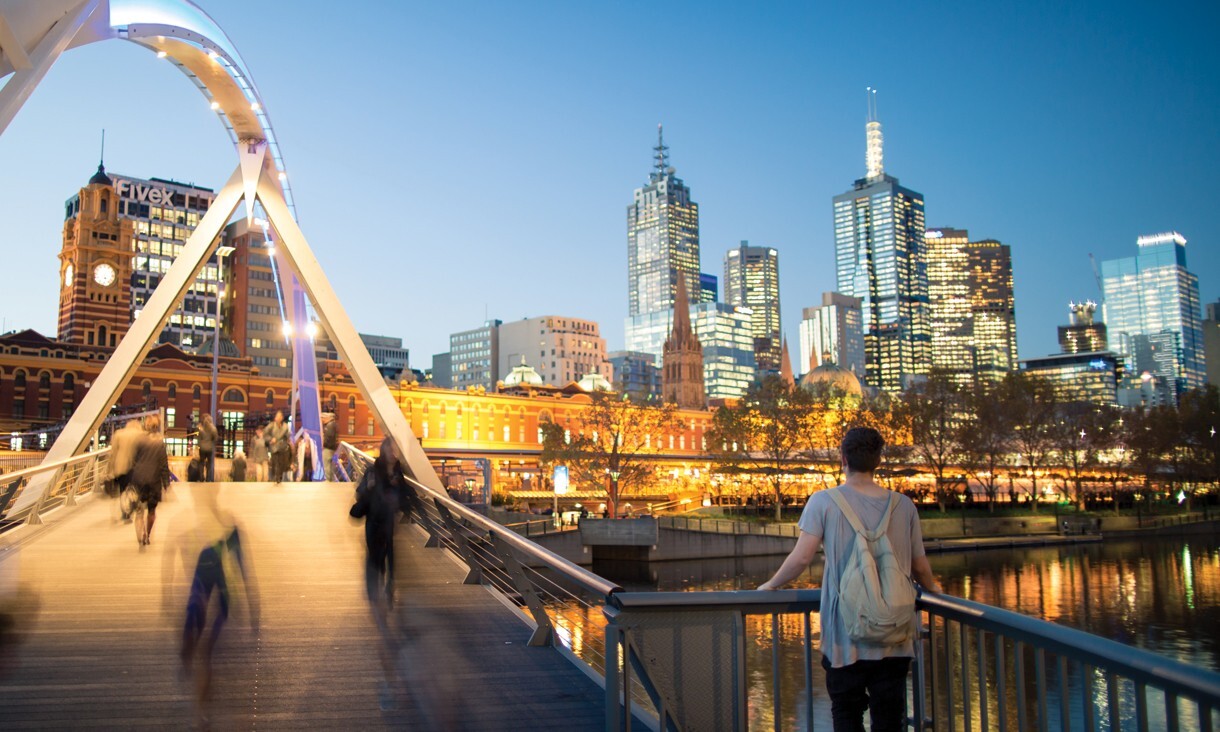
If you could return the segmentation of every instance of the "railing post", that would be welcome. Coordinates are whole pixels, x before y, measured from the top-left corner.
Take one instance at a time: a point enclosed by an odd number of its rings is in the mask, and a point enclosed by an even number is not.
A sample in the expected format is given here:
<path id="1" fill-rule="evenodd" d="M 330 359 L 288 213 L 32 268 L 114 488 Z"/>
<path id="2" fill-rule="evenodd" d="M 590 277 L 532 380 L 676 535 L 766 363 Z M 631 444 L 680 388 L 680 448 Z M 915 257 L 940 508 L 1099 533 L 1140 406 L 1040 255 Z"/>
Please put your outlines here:
<path id="1" fill-rule="evenodd" d="M 462 583 L 467 585 L 482 584 L 482 568 L 475 560 L 466 538 L 462 534 L 461 527 L 448 509 L 438 499 L 436 503 L 438 511 L 448 528 L 458 552 L 468 568 L 468 572 Z"/>
<path id="2" fill-rule="evenodd" d="M 622 633 L 617 623 L 618 610 L 605 606 L 603 612 L 608 621 L 605 630 L 605 732 L 620 732 L 622 725 L 619 670 Z"/>
<path id="3" fill-rule="evenodd" d="M 417 517 L 419 522 L 429 535 L 424 545 L 425 548 L 435 548 L 440 546 L 439 531 L 425 507 L 424 501 L 417 493 L 414 498 Z"/>
<path id="4" fill-rule="evenodd" d="M 47 499 L 52 492 L 64 473 L 65 467 L 61 467 L 56 469 L 50 481 L 37 502 L 31 508 L 30 513 L 26 521 L 26 525 L 40 525 L 43 523 L 40 516 L 40 513 Z M 29 478 L 27 480 L 25 488 L 32 482 Z"/>
<path id="5" fill-rule="evenodd" d="M 65 506 L 72 506 L 76 505 L 76 495 L 86 476 L 92 471 L 96 474 L 97 459 L 96 458 L 88 464 L 82 467 L 80 472 L 74 481 L 65 498 Z"/>
<path id="6" fill-rule="evenodd" d="M 552 623 L 534 589 L 532 584 L 525 575 L 524 569 L 510 547 L 503 543 L 499 537 L 493 533 L 491 538 L 496 551 L 502 560 L 508 573 L 512 579 L 535 621 L 537 626 L 528 643 L 531 646 L 553 645 L 554 633 Z"/>

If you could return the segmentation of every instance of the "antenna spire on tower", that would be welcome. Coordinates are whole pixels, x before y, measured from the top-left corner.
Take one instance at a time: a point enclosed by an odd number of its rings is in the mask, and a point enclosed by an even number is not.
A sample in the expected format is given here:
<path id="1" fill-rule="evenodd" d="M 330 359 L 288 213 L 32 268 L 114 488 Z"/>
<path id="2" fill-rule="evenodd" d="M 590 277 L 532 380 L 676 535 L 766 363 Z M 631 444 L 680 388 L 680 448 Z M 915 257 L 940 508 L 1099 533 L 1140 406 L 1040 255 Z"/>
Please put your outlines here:
<path id="1" fill-rule="evenodd" d="M 654 149 L 655 153 L 654 158 L 656 166 L 656 176 L 663 177 L 669 164 L 668 147 L 664 145 L 662 124 L 658 124 L 658 144 Z"/>
<path id="2" fill-rule="evenodd" d="M 877 113 L 877 90 L 871 86 L 866 88 L 867 110 L 866 135 L 866 156 L 867 178 L 874 178 L 882 176 L 884 172 L 883 161 L 883 139 L 880 122 Z"/>
<path id="3" fill-rule="evenodd" d="M 99 167 L 104 166 L 104 159 L 105 137 L 105 129 L 103 128 L 101 132 L 101 144 L 99 162 Z"/>

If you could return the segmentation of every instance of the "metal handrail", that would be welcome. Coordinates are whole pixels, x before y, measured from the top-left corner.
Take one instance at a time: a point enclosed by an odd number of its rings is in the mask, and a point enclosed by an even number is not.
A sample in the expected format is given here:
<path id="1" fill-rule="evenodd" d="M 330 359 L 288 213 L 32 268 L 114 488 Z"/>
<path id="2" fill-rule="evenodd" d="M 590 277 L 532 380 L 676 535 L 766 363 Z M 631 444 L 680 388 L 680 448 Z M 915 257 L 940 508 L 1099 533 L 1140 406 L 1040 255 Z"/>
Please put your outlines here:
<path id="1" fill-rule="evenodd" d="M 686 530 L 703 531 L 708 533 L 742 535 L 758 535 L 782 538 L 799 538 L 799 528 L 794 524 L 769 524 L 735 521 L 728 519 L 719 519 L 683 516 L 657 516 L 658 527 Z"/>
<path id="2" fill-rule="evenodd" d="M 1199 728 L 1212 729 L 1212 714 L 1220 708 L 1220 673 L 1190 665 L 1079 630 L 980 603 L 937 593 L 923 593 L 916 604 L 926 621 L 911 670 L 912 712 L 909 724 L 913 729 L 955 727 L 970 730 L 973 722 L 981 722 L 980 729 L 1005 728 L 1014 720 L 1018 729 L 1093 729 L 1094 721 L 1106 716 L 1111 730 L 1126 729 L 1124 716 L 1132 716 L 1135 729 L 1149 729 L 1150 688 L 1163 692 L 1164 729 L 1177 730 L 1185 724 L 1179 706 L 1194 707 Z M 716 725 L 744 729 L 747 725 L 745 711 L 753 701 L 746 699 L 745 617 L 771 615 L 772 696 L 776 730 L 781 729 L 783 709 L 779 684 L 782 640 L 779 617 L 787 615 L 804 615 L 804 705 L 807 728 L 813 729 L 810 616 L 820 609 L 820 590 L 782 590 L 778 591 L 620 592 L 613 595 L 606 610 L 607 658 L 618 661 L 607 665 L 607 730 L 619 730 L 624 721 L 613 699 L 622 699 L 620 677 L 638 676 L 662 716 L 661 728 L 683 729 L 686 720 L 677 718 L 665 704 L 683 696 L 663 674 L 655 682 L 633 636 L 644 631 L 640 618 L 671 613 L 710 612 L 741 619 L 735 625 L 733 717 Z M 706 648 L 695 647 L 693 635 L 683 639 L 680 652 L 692 658 L 706 657 Z M 1081 690 L 1069 692 L 1069 664 L 1082 670 L 1076 681 Z M 1010 670 L 1018 681 L 1010 699 L 1003 680 Z M 1047 686 L 1047 668 L 1059 674 L 1057 686 Z M 1120 698 L 1120 687 L 1135 690 L 1127 705 Z M 1104 696 L 1093 696 L 1094 683 L 1106 687 Z M 705 708 L 716 700 L 695 700 Z M 1124 715 L 1124 707 L 1135 706 L 1132 714 Z M 1048 661 L 1047 653 L 1057 657 L 1057 665 Z M 1030 654 L 1035 659 L 1031 669 L 1026 660 Z M 1074 702 L 1067 699 L 1070 693 L 1080 695 Z M 755 644 L 766 639 L 751 636 Z"/>
<path id="3" fill-rule="evenodd" d="M 559 573 L 578 584 L 583 589 L 608 599 L 611 595 L 621 590 L 619 586 L 522 537 L 517 533 L 453 500 L 447 495 L 433 490 L 409 476 L 403 476 L 414 488 L 449 511 L 455 518 L 459 518 L 471 528 L 480 530 L 499 539 L 526 558 Z M 342 443 L 347 453 L 353 456 L 361 456 L 371 464 L 373 458 L 347 443 Z"/>
<path id="4" fill-rule="evenodd" d="M 54 461 L 0 475 L 0 530 L 8 529 L 24 521 L 31 524 L 41 523 L 41 516 L 44 511 L 61 506 L 74 505 L 77 496 L 98 488 L 105 478 L 104 467 L 109 463 L 110 447 L 95 451 Z M 25 491 L 37 491 L 37 498 L 22 505 Z"/>

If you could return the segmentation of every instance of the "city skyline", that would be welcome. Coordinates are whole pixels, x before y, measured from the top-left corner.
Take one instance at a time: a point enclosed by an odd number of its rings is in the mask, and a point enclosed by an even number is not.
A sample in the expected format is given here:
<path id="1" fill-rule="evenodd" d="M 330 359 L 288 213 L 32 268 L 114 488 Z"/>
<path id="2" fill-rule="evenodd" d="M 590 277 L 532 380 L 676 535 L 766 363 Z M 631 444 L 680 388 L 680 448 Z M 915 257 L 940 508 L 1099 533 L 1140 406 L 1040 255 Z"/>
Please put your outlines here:
<path id="1" fill-rule="evenodd" d="M 448 335 L 493 317 L 509 321 L 555 311 L 599 322 L 610 349 L 623 345 L 622 197 L 648 173 L 656 123 L 665 123 L 672 162 L 700 205 L 703 270 L 710 270 L 742 239 L 764 242 L 782 252 L 783 332 L 794 343 L 801 311 L 834 287 L 830 197 L 864 173 L 863 87 L 877 85 L 887 141 L 886 169 L 926 195 L 928 226 L 953 224 L 1012 245 L 1021 358 L 1052 354 L 1067 301 L 1099 297 L 1087 258 L 1121 257 L 1142 232 L 1176 230 L 1187 236 L 1203 303 L 1216 301 L 1220 225 L 1210 221 L 1201 179 L 1217 156 L 1217 141 L 1188 132 L 1215 126 L 1218 94 L 1201 69 L 1215 67 L 1216 50 L 1205 45 L 1196 11 L 1125 6 L 1112 11 L 1031 7 L 997 25 L 996 11 L 902 13 L 867 30 L 887 52 L 861 66 L 849 51 L 869 13 L 850 9 L 750 11 L 721 5 L 670 33 L 671 47 L 688 58 L 688 88 L 658 81 L 616 81 L 647 42 L 635 39 L 619 50 L 610 42 L 628 21 L 607 10 L 486 9 L 472 19 L 445 7 L 389 12 L 406 27 L 406 44 L 376 30 L 365 51 L 349 30 L 326 42 L 305 14 L 278 16 L 274 2 L 257 10 L 280 31 L 263 44 L 259 21 L 245 5 L 218 0 L 202 4 L 243 48 L 279 128 L 302 222 L 349 313 L 364 331 L 403 336 L 419 367 L 448 346 Z M 164 175 L 216 189 L 231 166 L 224 131 L 179 72 L 138 49 L 108 45 L 82 49 L 60 60 L 0 143 L 0 164 L 24 173 L 0 204 L 0 237 L 15 275 L 0 306 L 6 327 L 55 332 L 56 267 L 63 202 L 95 169 L 100 127 L 108 128 L 108 167 L 138 176 Z M 367 72 L 340 90 L 340 74 L 298 48 L 335 42 Z M 967 70 L 954 60 L 989 46 L 1017 55 L 1045 53 L 1006 77 L 998 58 L 977 54 Z M 926 103 L 940 94 L 971 100 L 962 116 L 926 115 Z M 895 54 L 917 52 L 929 81 L 912 81 L 891 63 Z M 962 42 L 957 51 L 913 42 L 935 29 Z M 336 133 L 356 114 L 369 128 L 359 141 Z M 301 78 L 327 86 L 338 99 L 324 107 Z M 813 50 L 806 37 L 822 28 L 846 30 Z M 556 197 L 544 213 L 532 200 L 547 179 Z M 406 288 L 371 264 L 393 257 Z M 114 79 L 157 103 L 132 105 L 130 93 L 115 93 Z M 447 44 L 464 57 L 442 66 L 432 61 Z M 438 313 L 443 317 L 403 318 L 413 304 Z M 678 7 L 651 11 L 662 21 L 685 17 Z M 580 177 L 579 187 L 554 186 L 558 174 Z M 592 37 L 574 31 L 591 23 L 606 30 Z M 66 108 L 90 109 L 89 115 L 62 115 Z"/>

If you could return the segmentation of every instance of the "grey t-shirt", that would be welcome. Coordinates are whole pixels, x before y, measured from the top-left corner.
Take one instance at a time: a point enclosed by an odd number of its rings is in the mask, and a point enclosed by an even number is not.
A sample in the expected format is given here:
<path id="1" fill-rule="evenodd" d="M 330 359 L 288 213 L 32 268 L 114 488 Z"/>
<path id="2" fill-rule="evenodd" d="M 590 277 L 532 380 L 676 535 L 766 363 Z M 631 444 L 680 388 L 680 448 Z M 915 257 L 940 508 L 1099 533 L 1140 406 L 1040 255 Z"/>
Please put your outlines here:
<path id="1" fill-rule="evenodd" d="M 833 667 L 842 667 L 860 660 L 875 660 L 889 657 L 914 656 L 913 641 L 890 646 L 859 643 L 850 638 L 839 612 L 838 593 L 839 578 L 847 563 L 855 540 L 855 533 L 845 516 L 829 495 L 829 491 L 823 490 L 811 495 L 798 523 L 802 531 L 822 539 L 825 556 L 821 600 L 821 650 Z M 913 558 L 925 555 L 917 510 L 910 499 L 900 493 L 886 532 L 899 566 L 909 568 Z M 878 526 L 887 505 L 890 492 L 878 498 L 867 497 L 844 485 L 842 492 L 848 503 L 856 512 L 865 528 L 872 529 Z"/>

